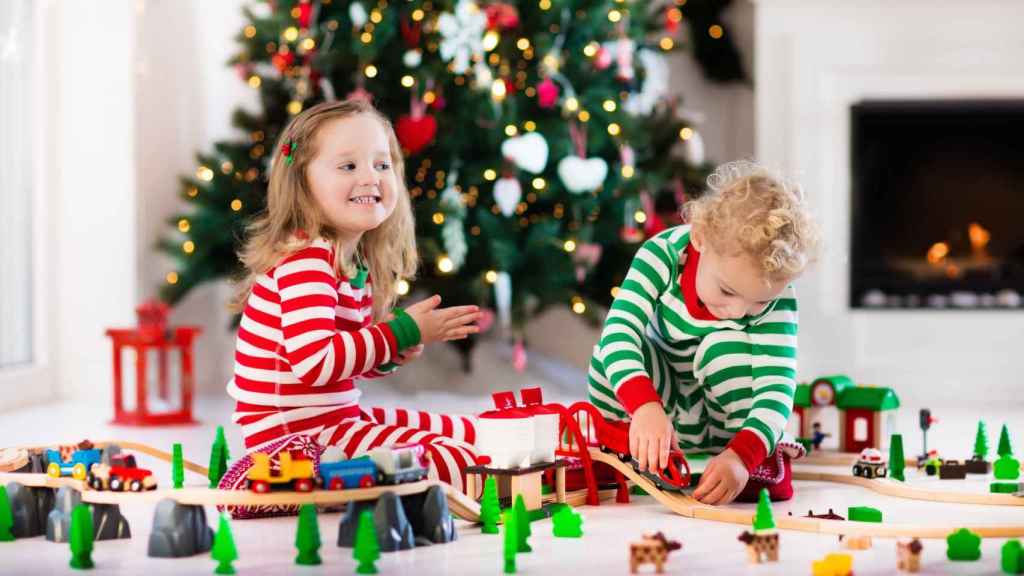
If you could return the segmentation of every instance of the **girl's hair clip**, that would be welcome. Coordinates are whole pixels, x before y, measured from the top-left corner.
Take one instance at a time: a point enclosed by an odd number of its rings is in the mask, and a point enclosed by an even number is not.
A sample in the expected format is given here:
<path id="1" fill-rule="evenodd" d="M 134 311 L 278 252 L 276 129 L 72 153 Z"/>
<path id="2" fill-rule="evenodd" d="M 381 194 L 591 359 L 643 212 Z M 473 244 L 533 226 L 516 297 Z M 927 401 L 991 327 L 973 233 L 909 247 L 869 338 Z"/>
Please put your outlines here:
<path id="1" fill-rule="evenodd" d="M 290 139 L 281 145 L 281 152 L 285 159 L 287 164 L 290 165 L 293 163 L 293 157 L 296 146 L 294 140 Z"/>

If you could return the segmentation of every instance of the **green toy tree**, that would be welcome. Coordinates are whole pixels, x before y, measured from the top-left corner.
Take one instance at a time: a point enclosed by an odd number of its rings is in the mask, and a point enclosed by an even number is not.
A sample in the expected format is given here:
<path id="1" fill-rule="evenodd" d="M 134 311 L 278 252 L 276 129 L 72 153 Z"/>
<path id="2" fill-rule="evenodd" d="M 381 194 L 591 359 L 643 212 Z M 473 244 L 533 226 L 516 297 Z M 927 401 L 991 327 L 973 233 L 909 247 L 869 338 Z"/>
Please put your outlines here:
<path id="1" fill-rule="evenodd" d="M 975 533 L 966 528 L 962 528 L 947 536 L 947 558 L 952 561 L 975 561 L 980 559 L 981 555 L 981 537 Z"/>
<path id="2" fill-rule="evenodd" d="M 977 429 L 974 447 L 974 458 L 980 460 L 986 460 L 988 453 L 988 447 L 985 423 L 983 421 L 979 421 Z"/>
<path id="3" fill-rule="evenodd" d="M 753 521 L 753 530 L 755 533 L 772 530 L 776 528 L 774 521 L 768 490 L 766 488 L 762 488 L 759 495 L 759 499 L 755 517 Z"/>
<path id="4" fill-rule="evenodd" d="M 993 467 L 994 477 L 999 480 L 1015 480 L 1019 478 L 1020 474 L 1020 462 L 1010 455 L 1005 455 L 996 460 Z"/>
<path id="5" fill-rule="evenodd" d="M 481 532 L 487 534 L 499 534 L 498 522 L 501 512 L 497 492 L 497 485 L 494 476 L 488 476 L 484 483 L 481 504 L 480 520 L 482 524 Z"/>
<path id="6" fill-rule="evenodd" d="M 423 264 L 415 280 L 424 291 L 442 293 L 446 304 L 475 303 L 497 308 L 504 326 L 519 338 L 528 322 L 546 309 L 561 306 L 580 314 L 601 315 L 594 303 L 609 304 L 640 242 L 674 219 L 678 202 L 702 188 L 707 171 L 702 140 L 692 118 L 684 117 L 680 93 L 669 90 L 667 51 L 692 52 L 711 81 L 743 80 L 741 60 L 721 14 L 730 0 L 684 2 L 536 1 L 515 3 L 462 0 L 379 2 L 276 0 L 247 3 L 232 66 L 259 97 L 258 110 L 238 109 L 232 119 L 240 134 L 215 143 L 198 156 L 197 171 L 182 179 L 181 196 L 188 208 L 172 219 L 159 247 L 178 262 L 160 291 L 173 305 L 199 284 L 238 275 L 241 265 L 235 254 L 247 233 L 246 224 L 266 207 L 267 184 L 278 137 L 293 116 L 321 102 L 351 98 L 370 99 L 393 122 L 405 153 L 406 183 L 415 208 L 417 244 Z M 474 341 L 472 337 L 457 344 L 467 360 Z"/>
<path id="7" fill-rule="evenodd" d="M 511 574 L 516 572 L 516 567 L 515 558 L 518 551 L 520 538 L 518 534 L 520 522 L 518 518 L 517 509 L 513 507 L 506 511 L 503 516 L 504 536 L 503 547 L 504 573 Z"/>
<path id="8" fill-rule="evenodd" d="M 295 545 L 298 551 L 298 555 L 295 560 L 296 564 L 303 565 L 319 565 L 322 561 L 318 552 L 321 544 L 316 508 L 314 504 L 303 504 L 300 508 Z"/>
<path id="9" fill-rule="evenodd" d="M 208 476 L 210 481 L 209 488 L 215 488 L 218 486 L 221 479 L 227 470 L 228 452 L 228 448 L 222 426 L 218 426 L 215 440 L 211 448 L 211 452 Z"/>
<path id="10" fill-rule="evenodd" d="M 1012 456 L 1012 448 L 1007 427 L 1005 423 L 1001 429 L 997 451 L 999 456 Z"/>
<path id="11" fill-rule="evenodd" d="M 94 537 L 93 528 L 93 521 L 91 511 L 87 504 L 79 504 L 73 509 L 71 518 L 69 540 L 72 556 L 70 562 L 71 567 L 77 569 L 90 569 L 95 566 L 91 558 Z"/>
<path id="12" fill-rule="evenodd" d="M 13 516 L 9 498 L 5 486 L 0 485 L 0 542 L 12 541 L 16 539 L 12 533 L 13 523 Z"/>
<path id="13" fill-rule="evenodd" d="M 237 549 L 235 545 L 228 517 L 226 513 L 222 513 L 220 517 L 218 529 L 214 538 L 214 542 L 211 551 L 211 557 L 219 563 L 215 570 L 215 574 L 235 574 L 232 562 L 238 559 Z"/>
<path id="14" fill-rule="evenodd" d="M 528 539 L 531 535 L 530 520 L 530 515 L 526 508 L 522 494 L 518 494 L 514 503 L 515 513 L 517 523 L 518 549 L 519 553 L 532 552 L 532 549 L 528 543 Z"/>
<path id="15" fill-rule="evenodd" d="M 570 506 L 566 505 L 558 510 L 552 517 L 553 534 L 555 537 L 570 538 L 578 538 L 582 536 L 582 517 L 579 513 L 574 513 Z"/>
<path id="16" fill-rule="evenodd" d="M 890 448 L 889 461 L 890 477 L 895 480 L 901 481 L 905 481 L 904 473 L 905 463 L 902 438 L 902 434 L 892 434 L 890 441 Z"/>
<path id="17" fill-rule="evenodd" d="M 1019 540 L 1009 540 L 1001 547 L 1001 565 L 1002 571 L 1006 574 L 1024 574 L 1024 549 Z"/>
<path id="18" fill-rule="evenodd" d="M 182 445 L 179 443 L 174 443 L 172 450 L 172 479 L 175 490 L 183 487 L 184 479 L 184 471 Z"/>
<path id="19" fill-rule="evenodd" d="M 360 574 L 377 574 L 375 562 L 380 556 L 380 552 L 372 510 L 363 510 L 359 518 L 353 552 L 353 558 L 359 563 L 356 572 Z"/>

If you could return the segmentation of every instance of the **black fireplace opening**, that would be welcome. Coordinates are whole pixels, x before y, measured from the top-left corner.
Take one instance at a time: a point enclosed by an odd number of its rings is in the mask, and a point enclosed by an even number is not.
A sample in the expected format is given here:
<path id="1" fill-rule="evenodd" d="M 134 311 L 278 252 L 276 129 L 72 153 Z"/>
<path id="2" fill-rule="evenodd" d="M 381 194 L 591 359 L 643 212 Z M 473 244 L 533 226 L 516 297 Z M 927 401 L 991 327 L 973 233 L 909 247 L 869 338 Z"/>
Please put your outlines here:
<path id="1" fill-rule="evenodd" d="M 924 309 L 1021 309 L 1024 290 L 1024 100 L 944 101 L 864 101 L 851 106 L 851 146 L 852 218 L 850 276 L 851 308 Z"/>

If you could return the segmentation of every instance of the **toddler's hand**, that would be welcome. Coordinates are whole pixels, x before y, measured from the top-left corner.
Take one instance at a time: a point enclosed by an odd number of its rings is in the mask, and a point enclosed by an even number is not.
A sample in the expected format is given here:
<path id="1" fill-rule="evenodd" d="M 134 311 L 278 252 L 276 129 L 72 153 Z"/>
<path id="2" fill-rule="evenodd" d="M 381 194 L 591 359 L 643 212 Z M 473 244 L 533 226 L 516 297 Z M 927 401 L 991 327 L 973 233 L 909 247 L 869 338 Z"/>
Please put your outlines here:
<path id="1" fill-rule="evenodd" d="M 660 403 L 652 401 L 642 405 L 634 412 L 629 429 L 629 436 L 630 454 L 637 461 L 639 470 L 643 471 L 658 472 L 668 466 L 669 453 L 675 442 L 673 428 Z"/>
<path id="2" fill-rule="evenodd" d="M 411 347 L 397 355 L 393 360 L 393 362 L 399 365 L 404 365 L 412 361 L 421 356 L 424 349 L 424 344 L 419 344 L 419 345 Z"/>
<path id="3" fill-rule="evenodd" d="M 479 307 L 474 305 L 445 308 L 438 308 L 441 298 L 438 294 L 405 308 L 406 313 L 414 319 L 420 331 L 422 344 L 428 344 L 432 342 L 465 339 L 469 334 L 479 333 L 479 327 L 474 324 L 480 317 Z"/>
<path id="4" fill-rule="evenodd" d="M 705 504 L 714 505 L 730 503 L 737 497 L 746 485 L 749 478 L 749 473 L 745 465 L 738 455 L 732 449 L 727 449 L 710 460 L 704 471 L 693 495 L 695 499 Z"/>

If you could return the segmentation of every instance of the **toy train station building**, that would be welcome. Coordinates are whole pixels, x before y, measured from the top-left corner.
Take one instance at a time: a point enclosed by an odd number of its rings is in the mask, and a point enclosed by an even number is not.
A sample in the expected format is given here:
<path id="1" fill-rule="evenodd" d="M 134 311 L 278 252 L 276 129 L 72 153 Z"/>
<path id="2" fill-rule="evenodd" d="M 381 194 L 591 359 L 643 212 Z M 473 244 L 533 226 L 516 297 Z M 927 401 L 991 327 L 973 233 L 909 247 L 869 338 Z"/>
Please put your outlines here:
<path id="1" fill-rule="evenodd" d="M 797 386 L 794 399 L 793 418 L 798 420 L 798 429 L 801 437 L 806 438 L 813 436 L 812 425 L 819 421 L 825 430 L 837 430 L 840 452 L 859 452 L 865 448 L 885 449 L 890 435 L 895 431 L 895 414 L 900 405 L 899 400 L 892 388 L 857 385 L 849 377 L 842 375 L 820 377 L 809 384 L 804 383 Z M 823 421 L 824 409 L 833 405 L 839 413 L 838 429 L 833 423 Z"/>

